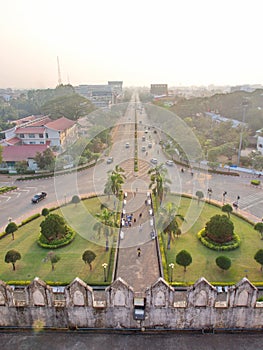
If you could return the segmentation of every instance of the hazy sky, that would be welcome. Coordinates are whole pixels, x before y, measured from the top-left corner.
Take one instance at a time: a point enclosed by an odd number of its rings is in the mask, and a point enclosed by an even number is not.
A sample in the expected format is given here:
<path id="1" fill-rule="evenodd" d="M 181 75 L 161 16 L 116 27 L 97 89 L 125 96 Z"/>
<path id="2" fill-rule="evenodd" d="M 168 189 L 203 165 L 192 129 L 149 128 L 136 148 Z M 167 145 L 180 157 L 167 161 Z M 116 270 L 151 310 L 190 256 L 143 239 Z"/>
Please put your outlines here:
<path id="1" fill-rule="evenodd" d="M 85 84 L 107 84 L 107 80 L 122 80 L 125 86 L 148 86 L 152 83 L 167 83 L 171 86 L 186 85 L 231 84 L 263 84 L 263 32 L 262 28 L 263 4 L 262 0 L 129 0 L 0 0 L 0 88 L 53 88 L 58 84 L 57 57 L 59 57 L 62 82 L 74 85 Z"/>

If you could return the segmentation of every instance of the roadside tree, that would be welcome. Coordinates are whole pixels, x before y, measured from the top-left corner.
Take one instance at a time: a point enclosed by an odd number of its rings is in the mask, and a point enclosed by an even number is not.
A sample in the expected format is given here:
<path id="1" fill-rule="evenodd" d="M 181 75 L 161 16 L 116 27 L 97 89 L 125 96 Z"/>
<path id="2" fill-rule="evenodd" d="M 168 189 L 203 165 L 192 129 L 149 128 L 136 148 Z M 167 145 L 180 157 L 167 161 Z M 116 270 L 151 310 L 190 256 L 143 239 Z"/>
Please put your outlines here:
<path id="1" fill-rule="evenodd" d="M 13 241 L 14 239 L 14 232 L 17 231 L 18 228 L 15 222 L 10 222 L 5 229 L 5 231 L 7 234 L 11 234 L 12 236 Z"/>
<path id="2" fill-rule="evenodd" d="M 229 218 L 230 218 L 230 214 L 233 212 L 233 208 L 230 204 L 226 204 L 222 206 L 222 212 L 227 213 L 228 217 Z"/>

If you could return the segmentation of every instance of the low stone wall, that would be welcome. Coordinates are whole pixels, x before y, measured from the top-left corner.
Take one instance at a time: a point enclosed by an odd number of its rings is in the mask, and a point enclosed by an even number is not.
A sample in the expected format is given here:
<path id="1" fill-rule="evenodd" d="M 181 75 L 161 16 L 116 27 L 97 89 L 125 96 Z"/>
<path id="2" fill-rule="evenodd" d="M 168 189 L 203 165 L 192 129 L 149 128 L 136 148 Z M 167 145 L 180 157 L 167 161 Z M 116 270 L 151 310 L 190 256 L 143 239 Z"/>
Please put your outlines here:
<path id="1" fill-rule="evenodd" d="M 19 289 L 13 288 L 0 281 L 0 327 L 65 328 L 105 328 L 120 329 L 140 328 L 151 329 L 157 328 L 168 329 L 191 329 L 195 330 L 206 329 L 258 329 L 263 327 L 263 303 L 257 302 L 258 290 L 245 278 L 222 294 L 217 292 L 216 288 L 203 278 L 199 279 L 195 284 L 186 291 L 179 293 L 172 288 L 161 278 L 153 285 L 145 290 L 145 295 L 140 295 L 142 316 L 139 320 L 135 315 L 136 301 L 139 297 L 134 293 L 133 288 L 120 278 L 113 282 L 105 291 L 97 292 L 77 277 L 70 285 L 63 287 L 50 287 L 38 278 L 35 278 L 30 285 Z"/>

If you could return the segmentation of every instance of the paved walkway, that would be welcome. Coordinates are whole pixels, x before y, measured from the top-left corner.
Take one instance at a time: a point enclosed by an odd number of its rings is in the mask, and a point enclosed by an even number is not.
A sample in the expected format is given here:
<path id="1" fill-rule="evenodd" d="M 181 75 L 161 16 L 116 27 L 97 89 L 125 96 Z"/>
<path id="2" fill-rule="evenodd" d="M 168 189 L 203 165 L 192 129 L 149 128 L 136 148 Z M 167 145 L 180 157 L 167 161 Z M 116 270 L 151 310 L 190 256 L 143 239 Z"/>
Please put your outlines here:
<path id="1" fill-rule="evenodd" d="M 155 283 L 160 276 L 160 270 L 158 262 L 157 246 L 156 237 L 152 240 L 151 232 L 155 233 L 154 218 L 151 211 L 152 211 L 151 200 L 146 191 L 138 192 L 127 192 L 126 204 L 124 204 L 123 225 L 121 231 L 122 238 L 120 241 L 117 270 L 116 277 L 120 277 L 133 287 L 135 292 L 141 293 L 148 287 Z M 130 226 L 126 227 L 124 222 L 126 217 L 132 216 Z M 140 248 L 141 252 L 140 256 L 138 256 L 137 248 Z"/>

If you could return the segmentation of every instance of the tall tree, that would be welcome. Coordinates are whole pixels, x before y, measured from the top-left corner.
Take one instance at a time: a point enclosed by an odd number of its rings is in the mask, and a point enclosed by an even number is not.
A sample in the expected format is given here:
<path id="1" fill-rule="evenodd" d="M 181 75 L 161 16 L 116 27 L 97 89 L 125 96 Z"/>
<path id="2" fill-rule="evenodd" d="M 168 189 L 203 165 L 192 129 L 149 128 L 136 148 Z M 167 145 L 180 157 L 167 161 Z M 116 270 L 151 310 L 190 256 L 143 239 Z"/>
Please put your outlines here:
<path id="1" fill-rule="evenodd" d="M 49 148 L 47 148 L 43 153 L 37 152 L 37 153 L 34 159 L 37 164 L 38 168 L 42 170 L 50 170 L 50 171 L 54 170 L 55 162 L 55 157 L 51 149 Z"/>
<path id="2" fill-rule="evenodd" d="M 108 251 L 109 247 L 109 237 L 113 232 L 116 225 L 114 217 L 114 212 L 110 211 L 106 208 L 104 208 L 101 213 L 98 213 L 94 215 L 100 220 L 93 226 L 93 229 L 97 231 L 100 240 L 101 232 L 103 232 L 106 241 L 105 250 Z"/>
<path id="3" fill-rule="evenodd" d="M 15 265 L 16 261 L 21 259 L 21 255 L 18 251 L 14 250 L 10 250 L 6 253 L 5 258 L 5 262 L 8 263 L 12 263 L 13 269 L 14 272 L 15 270 Z"/>
<path id="4" fill-rule="evenodd" d="M 230 213 L 234 212 L 233 211 L 233 207 L 229 204 L 226 204 L 222 206 L 222 212 L 223 212 L 227 213 L 228 217 L 229 219 L 230 217 Z"/>
<path id="5" fill-rule="evenodd" d="M 86 263 L 84 264 L 89 264 L 90 270 L 91 272 L 92 270 L 92 263 L 95 259 L 96 258 L 96 254 L 92 251 L 91 250 L 87 250 L 83 253 L 82 258 L 82 260 Z"/>
<path id="6" fill-rule="evenodd" d="M 124 182 L 125 177 L 126 178 L 124 174 L 124 169 L 122 168 L 118 165 L 116 165 L 114 170 L 110 173 L 104 190 L 108 195 L 110 192 L 110 191 L 116 196 L 118 196 L 120 192 L 121 188 L 121 186 Z"/>
<path id="7" fill-rule="evenodd" d="M 161 164 L 151 169 L 147 172 L 150 176 L 150 183 L 149 188 L 153 190 L 154 195 L 159 199 L 159 204 L 161 204 L 165 193 L 169 192 L 169 188 L 168 184 L 171 184 L 171 180 L 166 177 L 167 173 L 167 169 L 162 165 L 164 164 Z"/>
<path id="8" fill-rule="evenodd" d="M 167 249 L 170 249 L 171 241 L 174 237 L 175 235 L 179 236 L 181 232 L 180 227 L 179 229 L 180 221 L 185 221 L 184 217 L 180 214 L 178 214 L 178 209 L 174 203 L 170 202 L 165 205 L 167 206 L 161 208 L 157 224 L 158 228 L 168 235 L 167 245 Z"/>
<path id="9" fill-rule="evenodd" d="M 12 236 L 13 241 L 14 239 L 14 233 L 18 228 L 15 222 L 10 222 L 5 229 L 5 231 L 7 234 L 11 234 Z"/>
<path id="10" fill-rule="evenodd" d="M 204 198 L 204 193 L 202 191 L 198 190 L 197 192 L 196 190 L 196 195 L 198 199 L 198 204 L 199 204 L 201 199 Z"/>
<path id="11" fill-rule="evenodd" d="M 184 272 L 186 272 L 186 267 L 189 266 L 192 262 L 192 258 L 191 254 L 187 251 L 185 250 L 181 250 L 176 256 L 176 263 L 179 265 L 184 266 Z"/>
<path id="12" fill-rule="evenodd" d="M 48 253 L 47 256 L 47 261 L 48 259 L 51 263 L 52 269 L 53 272 L 55 268 L 55 264 L 61 259 L 60 256 L 57 255 L 52 251 Z"/>

